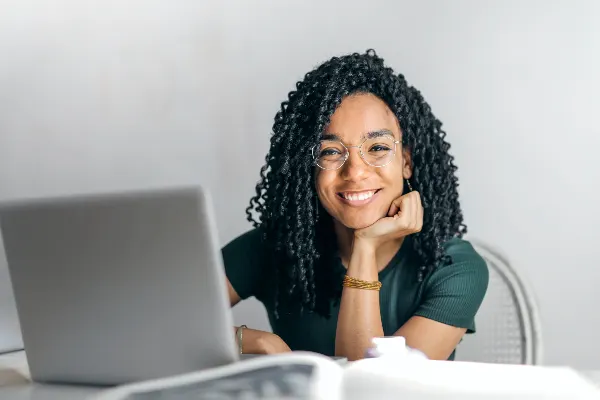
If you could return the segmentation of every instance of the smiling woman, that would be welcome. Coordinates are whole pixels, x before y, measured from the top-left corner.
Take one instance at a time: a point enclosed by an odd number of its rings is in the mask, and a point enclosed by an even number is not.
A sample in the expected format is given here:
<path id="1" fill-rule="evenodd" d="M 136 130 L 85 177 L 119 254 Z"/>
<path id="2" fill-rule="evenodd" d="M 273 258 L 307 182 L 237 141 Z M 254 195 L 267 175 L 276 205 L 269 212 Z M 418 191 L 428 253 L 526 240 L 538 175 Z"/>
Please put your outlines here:
<path id="1" fill-rule="evenodd" d="M 396 335 L 404 336 L 408 345 L 421 350 L 432 359 L 453 359 L 455 349 L 464 334 L 475 332 L 474 319 L 487 289 L 488 271 L 485 262 L 462 237 L 466 230 L 458 198 L 456 170 L 440 121 L 436 119 L 418 90 L 408 85 L 403 75 L 397 75 L 372 51 L 332 58 L 307 74 L 283 103 L 275 118 L 270 150 L 260 174 L 261 178 L 247 212 L 255 228 L 233 240 L 223 250 L 231 306 L 253 295 L 265 305 L 274 333 L 270 333 L 244 328 L 234 328 L 241 353 L 270 353 L 294 350 L 305 350 L 357 359 L 364 357 L 373 337 Z"/>

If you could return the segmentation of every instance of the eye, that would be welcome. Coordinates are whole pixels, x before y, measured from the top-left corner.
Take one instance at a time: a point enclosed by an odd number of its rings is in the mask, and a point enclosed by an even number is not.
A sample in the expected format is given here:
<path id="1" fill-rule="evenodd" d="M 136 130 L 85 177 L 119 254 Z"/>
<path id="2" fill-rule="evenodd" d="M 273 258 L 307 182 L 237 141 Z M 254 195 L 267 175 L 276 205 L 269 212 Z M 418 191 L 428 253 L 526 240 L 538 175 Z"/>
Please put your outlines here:
<path id="1" fill-rule="evenodd" d="M 376 144 L 372 146 L 371 146 L 369 150 L 369 152 L 373 151 L 375 152 L 390 151 L 391 149 L 390 147 L 384 144 Z"/>
<path id="2" fill-rule="evenodd" d="M 318 147 L 314 153 L 317 158 L 322 159 L 334 160 L 338 160 L 344 157 L 345 153 L 345 149 L 342 144 L 336 141 L 324 140 L 318 146 Z"/>
<path id="3" fill-rule="evenodd" d="M 323 148 L 319 154 L 320 157 L 335 156 L 342 154 L 338 149 L 334 148 L 325 148 L 324 150 Z"/>

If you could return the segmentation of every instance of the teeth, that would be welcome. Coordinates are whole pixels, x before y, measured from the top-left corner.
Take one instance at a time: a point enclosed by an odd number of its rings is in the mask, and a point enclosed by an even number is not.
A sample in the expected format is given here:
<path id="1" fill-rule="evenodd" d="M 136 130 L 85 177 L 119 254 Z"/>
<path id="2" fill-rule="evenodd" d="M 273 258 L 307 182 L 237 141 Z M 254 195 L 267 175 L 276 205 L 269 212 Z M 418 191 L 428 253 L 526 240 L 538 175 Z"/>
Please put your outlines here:
<path id="1" fill-rule="evenodd" d="M 344 198 L 351 201 L 362 201 L 370 198 L 374 195 L 375 191 L 366 191 L 368 192 L 352 193 L 342 193 Z"/>

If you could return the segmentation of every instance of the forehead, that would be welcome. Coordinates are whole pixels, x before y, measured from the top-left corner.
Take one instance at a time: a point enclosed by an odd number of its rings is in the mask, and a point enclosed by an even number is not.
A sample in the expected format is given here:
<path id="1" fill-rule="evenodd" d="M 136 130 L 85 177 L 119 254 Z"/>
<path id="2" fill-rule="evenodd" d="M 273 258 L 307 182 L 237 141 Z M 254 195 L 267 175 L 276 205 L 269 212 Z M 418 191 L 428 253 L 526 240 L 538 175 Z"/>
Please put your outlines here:
<path id="1" fill-rule="evenodd" d="M 358 94 L 347 97 L 343 100 L 330 119 L 330 122 L 325 130 L 325 134 L 333 134 L 340 138 L 345 142 L 352 143 L 356 142 L 363 138 L 370 132 L 385 130 L 392 132 L 395 138 L 399 138 L 400 131 L 397 119 L 386 103 L 377 97 L 371 94 Z"/>

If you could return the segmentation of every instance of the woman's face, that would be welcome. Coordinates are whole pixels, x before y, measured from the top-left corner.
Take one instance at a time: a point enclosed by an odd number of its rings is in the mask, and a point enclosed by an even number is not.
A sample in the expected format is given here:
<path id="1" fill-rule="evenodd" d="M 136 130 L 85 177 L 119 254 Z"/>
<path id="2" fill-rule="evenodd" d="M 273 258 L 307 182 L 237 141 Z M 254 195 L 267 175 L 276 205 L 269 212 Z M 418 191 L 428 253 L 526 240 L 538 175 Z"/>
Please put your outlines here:
<path id="1" fill-rule="evenodd" d="M 403 178 L 409 179 L 412 173 L 409 153 L 402 150 L 401 144 L 402 140 L 398 121 L 393 113 L 382 100 L 372 94 L 357 94 L 345 98 L 332 116 L 329 124 L 323 134 L 323 138 L 338 139 L 348 148 L 349 156 L 343 165 L 338 170 L 326 170 L 316 167 L 316 189 L 321 204 L 335 220 L 348 228 L 357 229 L 369 226 L 387 215 L 392 201 L 403 194 Z M 359 148 L 349 146 L 358 146 L 368 137 L 381 137 L 383 143 L 401 142 L 396 145 L 396 152 L 386 166 L 378 167 L 367 164 L 361 157 Z M 375 159 L 386 149 L 381 146 L 363 147 L 363 154 L 370 155 Z M 323 145 L 321 154 L 338 154 L 333 150 L 328 151 Z"/>

